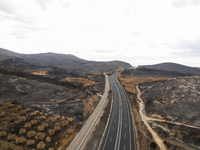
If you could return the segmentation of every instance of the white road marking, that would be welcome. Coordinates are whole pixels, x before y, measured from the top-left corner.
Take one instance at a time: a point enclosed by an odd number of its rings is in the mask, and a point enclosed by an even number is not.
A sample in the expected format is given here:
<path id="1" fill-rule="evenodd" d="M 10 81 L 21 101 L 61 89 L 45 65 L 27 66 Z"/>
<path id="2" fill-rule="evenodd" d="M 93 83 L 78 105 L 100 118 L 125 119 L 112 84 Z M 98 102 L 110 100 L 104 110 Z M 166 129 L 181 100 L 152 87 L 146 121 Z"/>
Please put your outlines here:
<path id="1" fill-rule="evenodd" d="M 124 150 L 126 149 L 126 145 L 124 145 Z"/>
<path id="2" fill-rule="evenodd" d="M 126 129 L 126 125 L 125 123 L 125 127 Z"/>

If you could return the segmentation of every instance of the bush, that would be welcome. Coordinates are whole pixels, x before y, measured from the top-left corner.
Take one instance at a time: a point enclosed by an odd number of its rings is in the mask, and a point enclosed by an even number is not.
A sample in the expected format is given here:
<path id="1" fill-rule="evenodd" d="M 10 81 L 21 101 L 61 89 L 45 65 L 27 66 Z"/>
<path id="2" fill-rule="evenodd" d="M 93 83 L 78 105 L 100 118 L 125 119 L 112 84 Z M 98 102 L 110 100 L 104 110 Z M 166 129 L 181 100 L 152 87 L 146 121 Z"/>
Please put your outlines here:
<path id="1" fill-rule="evenodd" d="M 32 112 L 31 111 L 30 116 L 36 116 L 38 114 L 36 112 Z"/>
<path id="2" fill-rule="evenodd" d="M 37 124 L 37 120 L 32 120 L 30 121 L 31 125 L 33 125 Z"/>
<path id="3" fill-rule="evenodd" d="M 14 115 L 9 116 L 11 117 L 11 121 L 13 121 L 17 119 L 17 117 L 18 116 Z"/>
<path id="4" fill-rule="evenodd" d="M 27 107 L 26 112 L 29 112 L 31 110 L 28 108 Z"/>
<path id="5" fill-rule="evenodd" d="M 26 141 L 26 139 L 22 136 L 23 137 L 18 137 L 15 139 L 15 143 L 18 144 L 27 142 Z"/>
<path id="6" fill-rule="evenodd" d="M 46 113 L 43 115 L 48 116 L 48 114 Z"/>
<path id="7" fill-rule="evenodd" d="M 36 134 L 35 139 L 38 140 L 43 140 L 45 136 L 45 134 L 41 132 L 40 132 Z"/>
<path id="8" fill-rule="evenodd" d="M 72 129 L 67 129 L 66 134 L 70 135 L 74 132 L 73 131 Z"/>
<path id="9" fill-rule="evenodd" d="M 47 128 L 49 126 L 48 123 L 43 122 L 41 125 L 42 127 Z"/>
<path id="10" fill-rule="evenodd" d="M 44 115 L 44 113 L 42 112 L 38 113 L 41 115 Z"/>
<path id="11" fill-rule="evenodd" d="M 33 131 L 26 132 L 28 133 L 26 135 L 30 138 L 34 136 L 35 136 L 36 132 L 35 134 L 35 131 L 31 130 Z"/>
<path id="12" fill-rule="evenodd" d="M 0 133 L 0 137 L 5 136 L 6 136 L 6 131 L 1 131 Z"/>
<path id="13" fill-rule="evenodd" d="M 18 120 L 15 121 L 15 124 L 18 124 L 24 121 L 26 121 L 26 117 L 22 116 L 24 117 L 19 117 Z"/>
<path id="14" fill-rule="evenodd" d="M 4 102 L 0 102 L 0 106 L 3 106 L 4 104 Z"/>
<path id="15" fill-rule="evenodd" d="M 44 149 L 45 147 L 45 145 L 43 141 L 41 141 L 41 142 L 37 144 L 37 149 Z"/>
<path id="16" fill-rule="evenodd" d="M 47 139 L 46 140 L 48 143 L 51 142 L 51 138 L 49 136 L 45 138 Z"/>
<path id="17" fill-rule="evenodd" d="M 11 122 L 11 117 L 8 116 L 4 118 L 3 119 L 4 122 L 9 122 L 7 123 Z"/>
<path id="18" fill-rule="evenodd" d="M 14 134 L 10 134 L 9 132 L 9 135 L 7 137 L 8 140 L 14 140 L 18 137 Z"/>
<path id="19" fill-rule="evenodd" d="M 8 126 L 8 123 L 6 122 L 1 122 L 0 126 L 3 127 L 3 128 Z"/>
<path id="20" fill-rule="evenodd" d="M 19 132 L 19 134 L 25 134 L 26 133 L 26 129 L 21 128 Z"/>
<path id="21" fill-rule="evenodd" d="M 18 146 L 13 149 L 15 150 L 23 150 L 23 147 L 22 146 Z"/>
<path id="22" fill-rule="evenodd" d="M 2 117 L 6 116 L 6 114 L 3 110 L 0 114 L 0 117 Z"/>
<path id="23" fill-rule="evenodd" d="M 49 148 L 49 150 L 55 150 L 53 148 Z"/>
<path id="24" fill-rule="evenodd" d="M 48 131 L 50 135 L 51 136 L 55 134 L 55 130 L 53 129 L 51 129 Z"/>
<path id="25" fill-rule="evenodd" d="M 55 117 L 57 120 L 61 118 L 61 116 L 57 116 L 59 115 L 55 116 Z"/>
<path id="26" fill-rule="evenodd" d="M 57 121 L 57 118 L 51 118 L 51 122 L 53 123 Z"/>
<path id="27" fill-rule="evenodd" d="M 34 145 L 35 144 L 35 140 L 27 140 L 27 145 Z"/>
<path id="28" fill-rule="evenodd" d="M 46 118 L 46 116 L 40 116 L 39 119 L 41 120 L 45 120 Z"/>
<path id="29" fill-rule="evenodd" d="M 42 126 L 38 126 L 38 131 L 44 131 L 44 127 Z"/>
<path id="30" fill-rule="evenodd" d="M 21 105 L 18 105 L 17 110 L 18 108 L 18 112 L 19 111 L 23 109 Z"/>
<path id="31" fill-rule="evenodd" d="M 27 113 L 27 111 L 26 110 L 22 110 L 18 113 L 21 115 L 26 115 Z"/>
<path id="32" fill-rule="evenodd" d="M 63 121 L 61 121 L 61 126 L 64 127 L 68 126 L 69 122 L 70 121 L 65 120 Z"/>
<path id="33" fill-rule="evenodd" d="M 73 118 L 68 118 L 68 121 L 71 122 L 73 121 Z"/>
<path id="34" fill-rule="evenodd" d="M 23 127 L 30 128 L 31 128 L 31 124 L 32 123 L 28 122 L 24 124 L 26 125 Z"/>
<path id="35" fill-rule="evenodd" d="M 54 126 L 54 130 L 57 131 L 61 130 L 62 129 L 58 126 Z"/>

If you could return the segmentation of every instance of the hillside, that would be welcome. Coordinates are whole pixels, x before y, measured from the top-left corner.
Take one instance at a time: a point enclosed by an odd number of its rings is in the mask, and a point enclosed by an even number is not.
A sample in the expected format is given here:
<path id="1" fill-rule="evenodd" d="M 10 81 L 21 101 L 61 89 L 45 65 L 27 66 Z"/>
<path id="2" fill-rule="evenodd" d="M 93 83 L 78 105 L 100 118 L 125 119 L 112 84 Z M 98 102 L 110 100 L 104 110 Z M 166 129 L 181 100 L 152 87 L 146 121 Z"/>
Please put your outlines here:
<path id="1" fill-rule="evenodd" d="M 200 75 L 200 70 L 196 68 L 191 67 L 182 65 L 181 64 L 171 63 L 160 63 L 162 64 L 150 65 L 141 66 L 138 68 L 144 68 L 151 69 L 162 70 L 175 72 L 182 73 L 188 75 Z"/>
<path id="2" fill-rule="evenodd" d="M 46 68 L 52 66 L 63 69 L 67 70 L 68 71 L 66 72 L 79 74 L 97 72 L 105 72 L 115 70 L 119 68 L 120 67 L 127 68 L 131 67 L 131 65 L 125 62 L 119 61 L 99 62 L 95 61 L 90 61 L 82 59 L 70 54 L 58 54 L 52 53 L 32 54 L 20 54 L 0 48 L 0 64 L 2 60 L 4 62 L 8 59 L 7 63 L 6 61 L 7 66 L 9 66 L 8 62 L 11 61 L 12 64 L 13 60 L 17 61 L 20 61 L 20 65 L 22 66 L 26 66 L 26 70 L 30 70 L 33 68 L 28 68 L 27 66 L 31 66 L 31 67 L 35 66 L 37 68 Z"/>

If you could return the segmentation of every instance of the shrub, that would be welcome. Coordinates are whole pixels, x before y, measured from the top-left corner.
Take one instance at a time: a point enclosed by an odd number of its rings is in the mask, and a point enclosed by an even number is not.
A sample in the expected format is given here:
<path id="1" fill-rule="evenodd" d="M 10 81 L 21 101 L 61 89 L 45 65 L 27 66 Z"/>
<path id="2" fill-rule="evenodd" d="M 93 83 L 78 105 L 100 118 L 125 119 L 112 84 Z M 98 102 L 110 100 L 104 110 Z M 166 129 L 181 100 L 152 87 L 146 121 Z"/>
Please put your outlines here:
<path id="1" fill-rule="evenodd" d="M 171 133 L 169 134 L 170 138 L 175 138 L 175 134 L 173 133 Z"/>
<path id="2" fill-rule="evenodd" d="M 61 118 L 61 116 L 57 116 L 59 115 L 55 116 L 55 117 L 57 120 Z"/>
<path id="3" fill-rule="evenodd" d="M 64 115 L 61 119 L 61 120 L 65 120 L 65 119 Z"/>
<path id="4" fill-rule="evenodd" d="M 21 108 L 23 109 L 28 106 L 26 105 L 28 104 L 21 104 Z"/>
<path id="5" fill-rule="evenodd" d="M 40 113 L 37 109 L 35 112 L 36 114 Z"/>
<path id="6" fill-rule="evenodd" d="M 45 138 L 47 139 L 46 140 L 48 143 L 51 142 L 51 138 L 49 136 Z"/>
<path id="7" fill-rule="evenodd" d="M 15 121 L 16 124 L 18 124 L 24 121 L 26 121 L 26 117 L 22 116 L 24 117 L 19 117 L 18 120 Z"/>
<path id="8" fill-rule="evenodd" d="M 51 122 L 53 123 L 57 121 L 57 118 L 51 118 Z"/>
<path id="9" fill-rule="evenodd" d="M 69 122 L 70 121 L 65 120 L 63 121 L 61 121 L 61 126 L 66 127 L 64 126 L 68 126 Z"/>
<path id="10" fill-rule="evenodd" d="M 8 116 L 4 118 L 3 117 L 3 121 L 7 122 L 11 122 L 11 117 Z"/>
<path id="11" fill-rule="evenodd" d="M 25 134 L 26 133 L 26 129 L 21 128 L 19 132 L 19 134 Z"/>
<path id="12" fill-rule="evenodd" d="M 73 121 L 73 118 L 68 118 L 68 121 L 71 122 Z"/>
<path id="13" fill-rule="evenodd" d="M 3 110 L 7 110 L 8 108 L 8 106 L 4 104 L 3 107 L 2 105 Z"/>
<path id="14" fill-rule="evenodd" d="M 31 124 L 32 123 L 28 122 L 24 124 L 26 125 L 23 127 L 30 128 L 31 128 Z"/>
<path id="15" fill-rule="evenodd" d="M 0 137 L 5 136 L 6 136 L 6 131 L 1 131 L 0 133 Z"/>
<path id="16" fill-rule="evenodd" d="M 44 131 L 44 127 L 42 126 L 38 126 L 38 131 Z"/>
<path id="17" fill-rule="evenodd" d="M 15 150 L 23 150 L 23 147 L 22 146 L 18 146 L 13 149 Z"/>
<path id="18" fill-rule="evenodd" d="M 55 142 L 55 146 L 59 145 L 58 144 L 58 142 Z"/>
<path id="19" fill-rule="evenodd" d="M 36 134 L 35 139 L 38 140 L 43 140 L 45 136 L 45 134 L 41 132 L 40 132 Z"/>
<path id="20" fill-rule="evenodd" d="M 48 123 L 43 122 L 41 125 L 42 127 L 47 128 L 49 126 Z"/>
<path id="21" fill-rule="evenodd" d="M 21 105 L 18 105 L 17 110 L 18 108 L 18 112 L 19 111 L 23 109 Z"/>
<path id="22" fill-rule="evenodd" d="M 0 117 L 2 117 L 6 116 L 6 114 L 3 110 L 0 114 Z"/>
<path id="23" fill-rule="evenodd" d="M 3 127 L 3 128 L 8 126 L 8 123 L 6 122 L 1 122 L 0 126 Z"/>
<path id="24" fill-rule="evenodd" d="M 44 115 L 44 113 L 42 112 L 38 113 L 41 115 Z"/>
<path id="25" fill-rule="evenodd" d="M 46 118 L 46 116 L 40 116 L 39 119 L 41 120 L 45 120 Z"/>
<path id="26" fill-rule="evenodd" d="M 41 142 L 37 144 L 37 149 L 44 149 L 45 147 L 45 145 L 43 141 L 41 141 Z"/>
<path id="27" fill-rule="evenodd" d="M 34 145 L 35 144 L 35 140 L 27 140 L 27 145 Z"/>
<path id="28" fill-rule="evenodd" d="M 36 116 L 38 114 L 35 112 L 31 112 L 30 116 Z"/>
<path id="29" fill-rule="evenodd" d="M 27 111 L 26 110 L 22 110 L 18 113 L 21 115 L 26 115 L 27 113 Z"/>
<path id="30" fill-rule="evenodd" d="M 55 130 L 53 129 L 51 129 L 48 131 L 50 135 L 51 136 L 55 134 Z"/>
<path id="31" fill-rule="evenodd" d="M 37 120 L 32 120 L 30 121 L 31 125 L 33 125 L 37 124 Z"/>
<path id="32" fill-rule="evenodd" d="M 14 115 L 9 116 L 11 117 L 11 121 L 13 121 L 17 119 L 17 117 L 18 116 Z"/>
<path id="33" fill-rule="evenodd" d="M 36 132 L 35 134 L 35 131 L 31 130 L 33 131 L 26 132 L 28 133 L 26 135 L 30 138 L 34 136 L 35 136 Z"/>
<path id="34" fill-rule="evenodd" d="M 54 126 L 54 130 L 57 131 L 61 130 L 62 129 L 58 126 Z"/>
<path id="35" fill-rule="evenodd" d="M 14 140 L 18 137 L 14 134 L 10 134 L 9 132 L 9 135 L 7 137 L 8 140 Z"/>
<path id="36" fill-rule="evenodd" d="M 27 142 L 26 141 L 26 139 L 22 136 L 23 137 L 18 137 L 15 139 L 15 143 L 18 144 Z"/>
<path id="37" fill-rule="evenodd" d="M 26 112 L 29 112 L 31 110 L 28 108 L 27 107 Z"/>
<path id="38" fill-rule="evenodd" d="M 66 134 L 70 135 L 74 132 L 73 131 L 72 129 L 67 129 Z"/>
<path id="39" fill-rule="evenodd" d="M 55 150 L 53 148 L 49 148 L 49 150 Z"/>
<path id="40" fill-rule="evenodd" d="M 4 104 L 4 102 L 0 102 L 0 106 L 3 106 Z"/>

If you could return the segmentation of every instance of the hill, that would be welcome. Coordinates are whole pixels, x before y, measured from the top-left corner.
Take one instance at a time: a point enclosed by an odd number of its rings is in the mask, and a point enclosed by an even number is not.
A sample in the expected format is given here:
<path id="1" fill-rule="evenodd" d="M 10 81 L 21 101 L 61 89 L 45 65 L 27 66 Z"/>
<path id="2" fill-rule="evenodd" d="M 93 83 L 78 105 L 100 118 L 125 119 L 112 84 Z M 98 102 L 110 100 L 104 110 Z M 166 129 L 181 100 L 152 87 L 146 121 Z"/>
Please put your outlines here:
<path id="1" fill-rule="evenodd" d="M 82 59 L 70 54 L 61 54 L 51 53 L 31 54 L 20 54 L 4 49 L 0 48 L 0 61 L 4 61 L 8 59 L 7 64 L 7 66 L 9 61 L 13 62 L 12 58 L 13 59 L 21 62 L 19 64 L 27 67 L 25 68 L 30 70 L 34 66 L 38 68 L 49 66 L 53 66 L 59 68 L 67 70 L 70 73 L 74 73 L 79 74 L 97 72 L 105 72 L 118 69 L 120 67 L 127 68 L 131 67 L 131 65 L 125 62 L 119 61 L 99 62 L 95 61 L 90 61 Z M 32 67 L 29 69 L 28 66 Z"/>
<path id="2" fill-rule="evenodd" d="M 179 64 L 173 63 L 162 63 L 154 65 L 149 65 L 141 66 L 138 68 L 154 69 L 159 70 L 170 71 L 175 72 L 182 73 L 186 75 L 200 75 L 200 69 L 195 68 Z"/>

